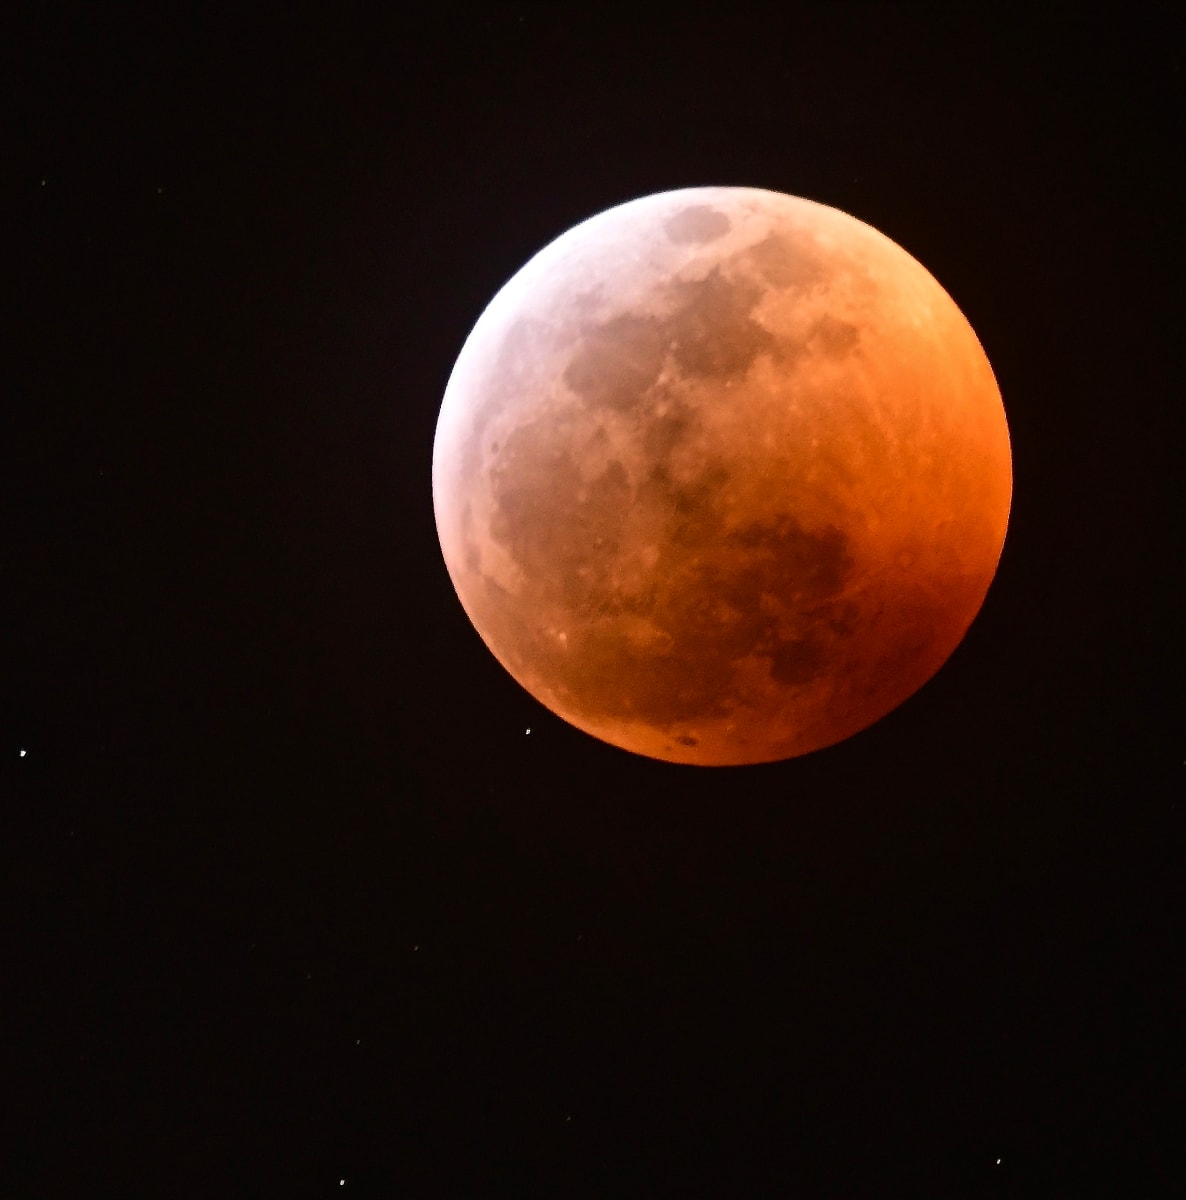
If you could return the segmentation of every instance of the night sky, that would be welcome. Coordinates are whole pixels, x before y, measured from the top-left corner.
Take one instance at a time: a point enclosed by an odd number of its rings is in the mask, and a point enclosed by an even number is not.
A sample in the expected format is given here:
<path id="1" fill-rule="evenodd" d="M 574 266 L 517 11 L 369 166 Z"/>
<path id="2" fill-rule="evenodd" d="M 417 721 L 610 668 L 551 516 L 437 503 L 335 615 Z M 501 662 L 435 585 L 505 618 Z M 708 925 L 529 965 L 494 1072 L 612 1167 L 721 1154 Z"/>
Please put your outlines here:
<path id="1" fill-rule="evenodd" d="M 1171 10 L 990 18 L 938 9 L 693 6 L 658 17 L 508 3 L 430 16 L 307 18 L 279 8 L 221 21 L 203 6 L 43 5 L 1 32 L 6 284 L 3 728 L 0 804 L 5 929 L 0 989 L 8 1106 L 0 1190 L 9 1197 L 688 1197 L 1023 1196 L 1183 1194 L 1181 585 L 1181 71 Z M 641 194 L 696 184 L 744 184 L 802 195 L 855 214 L 909 250 L 957 300 L 993 363 L 1010 423 L 1016 477 L 1009 539 L 982 613 L 943 670 L 908 703 L 850 742 L 780 765 L 707 770 L 643 760 L 587 737 L 544 710 L 491 657 L 456 601 L 436 540 L 429 473 L 436 413 L 455 357 L 489 298 L 532 254 L 576 222 Z"/>

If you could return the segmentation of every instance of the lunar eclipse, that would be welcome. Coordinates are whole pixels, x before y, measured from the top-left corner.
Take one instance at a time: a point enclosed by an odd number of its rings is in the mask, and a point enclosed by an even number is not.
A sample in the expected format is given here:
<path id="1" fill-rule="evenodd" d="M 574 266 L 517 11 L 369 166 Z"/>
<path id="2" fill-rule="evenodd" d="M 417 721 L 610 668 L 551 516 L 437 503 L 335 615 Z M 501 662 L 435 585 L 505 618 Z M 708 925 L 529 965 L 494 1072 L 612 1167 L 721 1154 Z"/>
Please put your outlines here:
<path id="1" fill-rule="evenodd" d="M 572 228 L 538 253 L 494 297 L 461 349 L 439 413 L 433 456 L 433 502 L 444 561 L 463 608 L 489 649 L 517 681 L 555 714 L 601 740 L 651 758 L 698 765 L 739 765 L 788 759 L 840 742 L 877 721 L 920 689 L 953 653 L 984 601 L 1003 548 L 1011 500 L 1011 455 L 1004 408 L 989 362 L 971 326 L 939 283 L 906 250 L 853 216 L 805 199 L 751 188 L 713 187 L 666 192 L 619 205 Z"/>

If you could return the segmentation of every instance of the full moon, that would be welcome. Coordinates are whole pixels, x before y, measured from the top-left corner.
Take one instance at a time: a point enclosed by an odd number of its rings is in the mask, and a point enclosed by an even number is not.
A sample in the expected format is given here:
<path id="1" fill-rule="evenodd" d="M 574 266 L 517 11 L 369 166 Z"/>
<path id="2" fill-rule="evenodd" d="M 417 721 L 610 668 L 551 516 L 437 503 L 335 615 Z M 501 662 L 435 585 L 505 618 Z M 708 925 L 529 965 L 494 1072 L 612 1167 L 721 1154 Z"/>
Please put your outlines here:
<path id="1" fill-rule="evenodd" d="M 952 654 L 981 607 L 1002 552 L 1011 502 L 1011 452 L 1002 399 L 986 355 L 968 321 L 930 272 L 893 241 L 853 216 L 806 199 L 752 188 L 705 186 L 643 197 L 589 218 L 542 249 L 495 295 L 466 340 L 448 382 L 436 429 L 432 481 L 437 528 L 447 570 L 466 614 L 494 656 L 529 693 L 571 725 L 627 751 L 670 762 L 721 766 L 779 761 L 833 745 L 870 726 L 921 688 Z"/>

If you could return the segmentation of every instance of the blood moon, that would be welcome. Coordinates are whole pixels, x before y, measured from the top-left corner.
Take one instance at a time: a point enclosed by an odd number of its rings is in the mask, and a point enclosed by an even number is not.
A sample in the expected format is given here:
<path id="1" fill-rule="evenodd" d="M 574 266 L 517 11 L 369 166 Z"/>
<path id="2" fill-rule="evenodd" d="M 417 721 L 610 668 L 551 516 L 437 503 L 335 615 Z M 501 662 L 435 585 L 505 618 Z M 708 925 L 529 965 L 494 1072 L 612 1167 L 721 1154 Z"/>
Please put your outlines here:
<path id="1" fill-rule="evenodd" d="M 957 646 L 983 602 L 1002 551 L 1011 501 L 1011 457 L 1005 414 L 990 365 L 970 325 L 938 282 L 899 245 L 846 213 L 800 198 L 756 189 L 715 187 L 663 192 L 612 208 L 571 229 L 538 253 L 494 297 L 461 349 L 440 410 L 432 460 L 437 530 L 447 569 L 466 613 L 497 660 L 537 699 L 574 726 L 628 751 L 675 762 L 720 765 L 776 761 L 837 743 L 880 719 L 930 679 Z"/>

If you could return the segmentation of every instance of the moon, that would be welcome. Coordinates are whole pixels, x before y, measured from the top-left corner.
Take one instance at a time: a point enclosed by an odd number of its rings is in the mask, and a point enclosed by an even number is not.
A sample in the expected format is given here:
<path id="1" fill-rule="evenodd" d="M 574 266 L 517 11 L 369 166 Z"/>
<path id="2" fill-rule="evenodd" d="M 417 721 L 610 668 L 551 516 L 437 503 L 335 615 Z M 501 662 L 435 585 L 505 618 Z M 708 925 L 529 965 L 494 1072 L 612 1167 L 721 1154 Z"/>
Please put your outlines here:
<path id="1" fill-rule="evenodd" d="M 705 186 L 650 195 L 607 210 L 570 229 L 534 256 L 492 299 L 463 345 L 443 396 L 433 449 L 432 488 L 440 549 L 460 603 L 490 652 L 529 693 L 570 724 L 623 750 L 670 762 L 715 766 L 777 762 L 839 743 L 879 720 L 922 687 L 952 654 L 983 604 L 1003 548 L 1011 502 L 1011 453 L 1004 407 L 990 364 L 969 322 L 929 271 L 889 238 L 849 214 L 806 199 L 754 188 Z"/>

